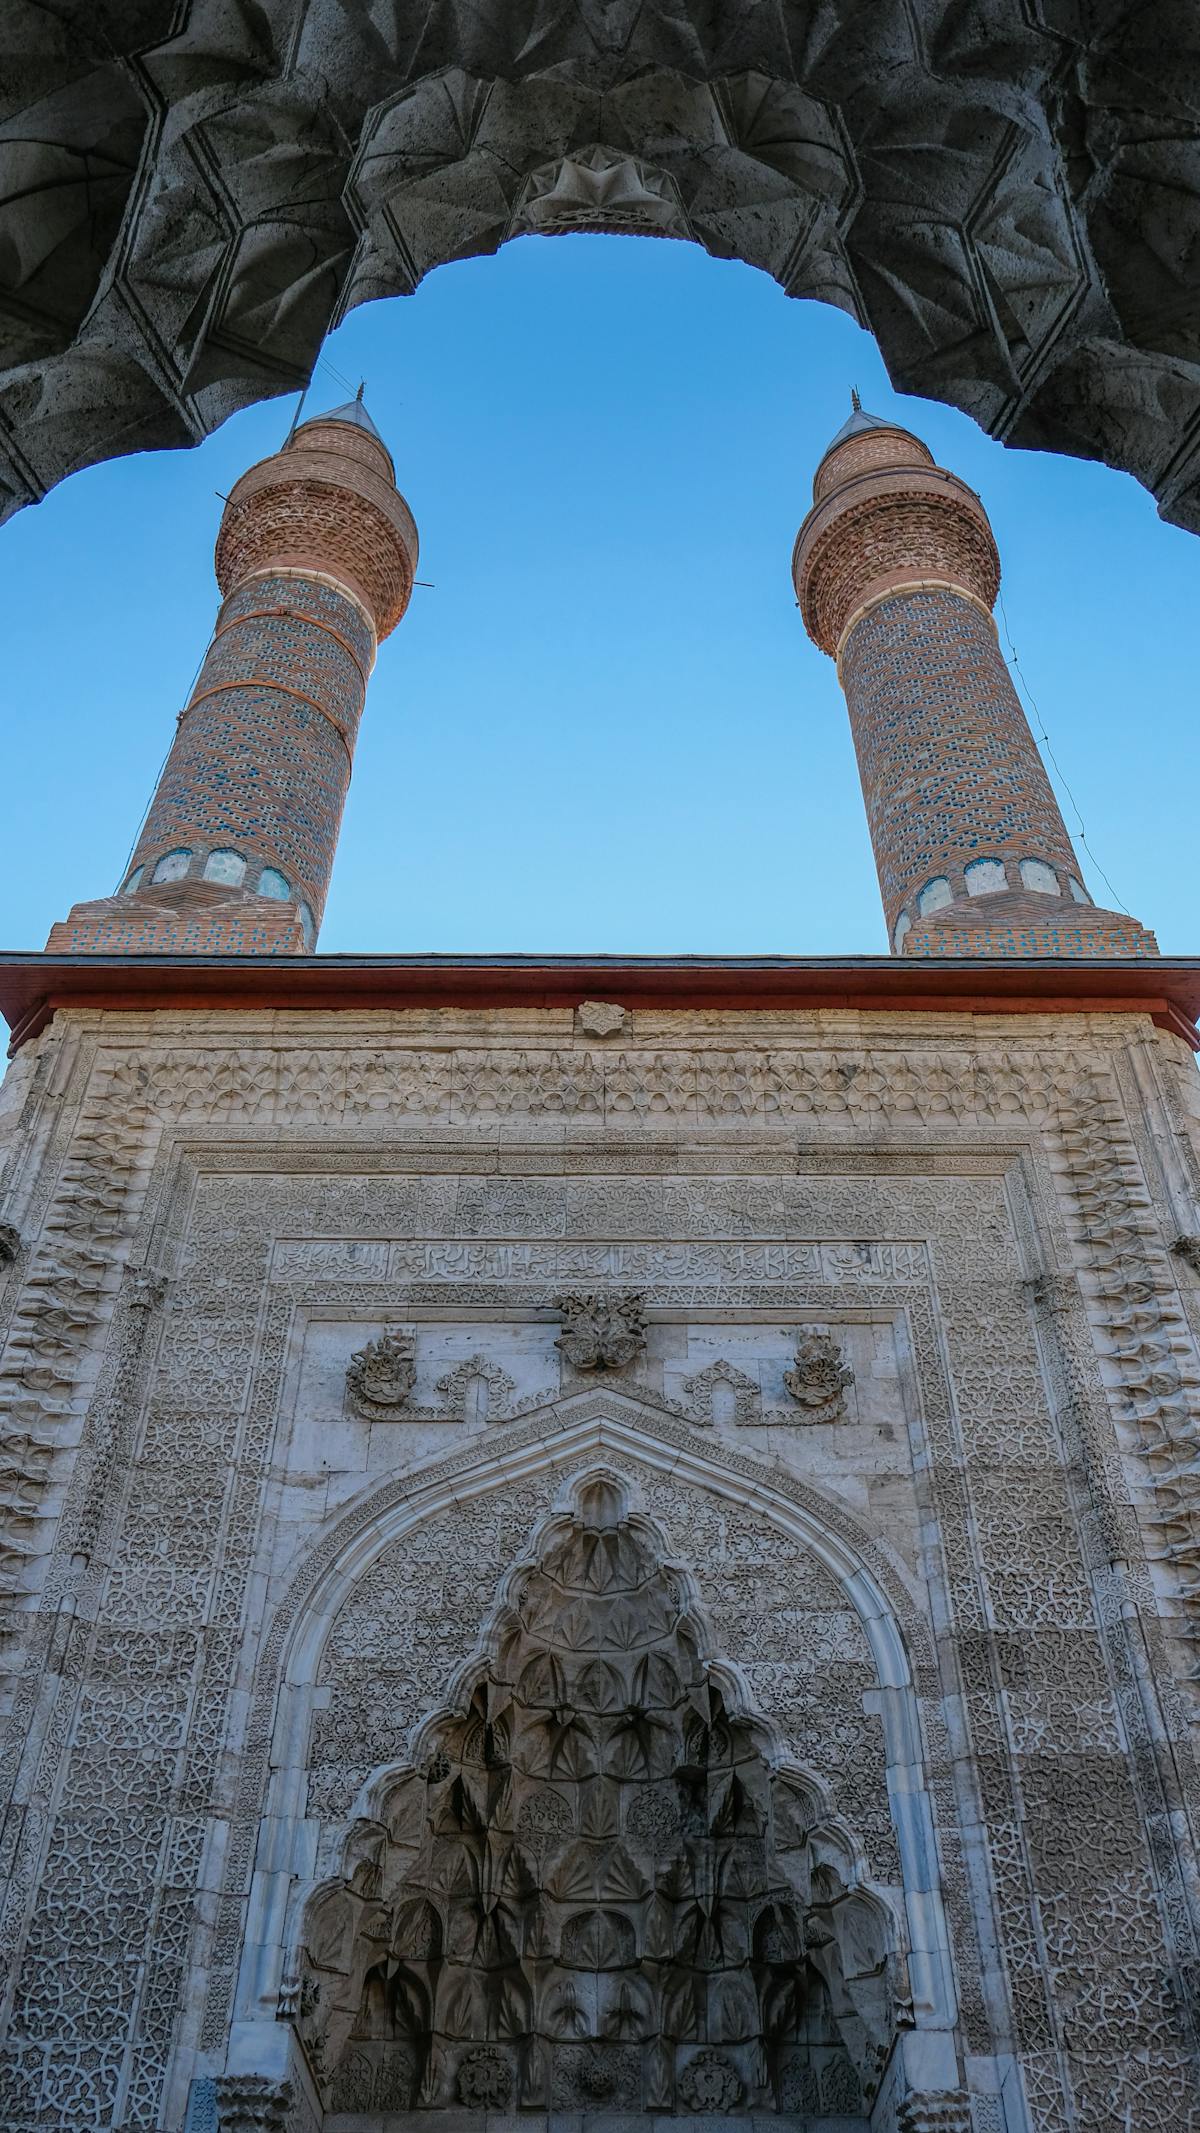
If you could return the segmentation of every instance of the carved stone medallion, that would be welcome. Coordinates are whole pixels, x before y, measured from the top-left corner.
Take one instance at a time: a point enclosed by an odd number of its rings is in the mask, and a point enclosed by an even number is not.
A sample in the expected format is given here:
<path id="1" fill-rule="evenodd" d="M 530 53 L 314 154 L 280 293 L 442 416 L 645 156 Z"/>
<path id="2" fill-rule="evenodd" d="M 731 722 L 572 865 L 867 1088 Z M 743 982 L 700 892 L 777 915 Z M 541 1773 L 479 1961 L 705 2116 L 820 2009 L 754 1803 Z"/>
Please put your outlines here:
<path id="1" fill-rule="evenodd" d="M 784 1373 L 784 1385 L 791 1397 L 805 1410 L 804 1419 L 813 1423 L 839 1420 L 845 1413 L 844 1391 L 853 1381 L 853 1372 L 843 1364 L 841 1351 L 837 1343 L 829 1334 L 816 1331 L 800 1335 L 797 1341 L 794 1368 Z"/>
<path id="2" fill-rule="evenodd" d="M 368 1344 L 352 1356 L 346 1375 L 347 1392 L 352 1410 L 368 1420 L 398 1419 L 406 1409 L 415 1381 L 415 1337 L 405 1332 L 386 1331 L 380 1338 Z"/>
<path id="3" fill-rule="evenodd" d="M 645 1348 L 646 1335 L 642 1296 L 636 1292 L 598 1293 L 584 1294 L 571 1291 L 558 1297 L 556 1307 L 563 1317 L 563 1331 L 555 1343 L 573 1367 L 582 1372 L 618 1370 L 627 1366 Z"/>
<path id="4" fill-rule="evenodd" d="M 743 2091 L 741 2081 L 734 2067 L 725 2055 L 715 2050 L 705 2050 L 688 2062 L 680 2074 L 678 2086 L 681 2097 L 690 2109 L 700 2112 L 729 2112 L 740 2102 Z"/>

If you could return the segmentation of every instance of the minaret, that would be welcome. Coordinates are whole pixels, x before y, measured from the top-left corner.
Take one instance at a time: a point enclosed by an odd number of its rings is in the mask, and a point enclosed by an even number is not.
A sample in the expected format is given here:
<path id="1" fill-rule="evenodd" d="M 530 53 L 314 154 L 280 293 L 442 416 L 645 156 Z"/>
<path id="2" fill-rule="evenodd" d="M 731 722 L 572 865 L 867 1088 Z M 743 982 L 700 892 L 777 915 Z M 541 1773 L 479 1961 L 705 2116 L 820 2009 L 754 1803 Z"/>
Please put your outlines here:
<path id="1" fill-rule="evenodd" d="M 992 611 L 1001 578 L 996 544 L 982 502 L 957 476 L 936 466 L 925 444 L 898 425 L 863 412 L 855 396 L 854 411 L 825 452 L 815 475 L 813 506 L 796 540 L 792 566 L 797 597 L 810 638 L 836 661 L 850 716 L 892 950 L 912 956 L 1132 957 L 1157 954 L 1154 938 L 1135 920 L 1094 905 L 998 642 Z"/>
<path id="2" fill-rule="evenodd" d="M 368 680 L 379 643 L 398 624 L 410 597 L 418 550 L 415 522 L 396 486 L 393 462 L 360 399 L 301 424 L 280 452 L 248 469 L 226 502 L 216 546 L 216 573 L 223 600 L 208 653 L 186 706 L 119 892 L 76 907 L 49 935 L 48 950 L 65 953 L 263 955 L 302 954 L 313 949 L 321 923 Z"/>

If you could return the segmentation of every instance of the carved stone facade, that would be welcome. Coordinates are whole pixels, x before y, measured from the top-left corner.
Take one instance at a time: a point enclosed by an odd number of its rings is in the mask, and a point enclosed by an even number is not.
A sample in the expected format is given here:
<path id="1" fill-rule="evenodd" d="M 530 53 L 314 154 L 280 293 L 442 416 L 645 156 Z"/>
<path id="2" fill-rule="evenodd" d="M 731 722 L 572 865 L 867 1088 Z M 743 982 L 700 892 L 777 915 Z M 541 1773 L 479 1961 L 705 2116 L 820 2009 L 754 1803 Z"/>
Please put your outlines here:
<path id="1" fill-rule="evenodd" d="M 1137 474 L 1176 523 L 1200 527 L 1200 348 L 1193 300 L 1199 210 L 1193 0 L 1051 10 L 1006 0 L 968 11 L 946 0 L 900 6 L 749 7 L 744 0 L 527 0 L 523 6 L 373 6 L 366 0 L 278 0 L 267 8 L 188 0 L 164 9 L 31 3 L 13 16 L 0 176 L 0 510 L 37 498 L 70 471 L 123 451 L 194 443 L 240 407 L 308 379 L 327 331 L 360 302 L 410 292 L 438 264 L 491 252 L 519 233 L 612 229 L 688 239 L 768 272 L 788 294 L 834 303 L 874 333 L 896 387 L 957 405 L 1006 442 L 1100 458 Z"/>
<path id="2" fill-rule="evenodd" d="M 1183 1042 L 1134 1012 L 982 1016 L 897 1011 L 626 1012 L 623 1027 L 588 1032 L 569 1008 L 261 1013 L 65 1010 L 18 1053 L 0 1107 L 3 1206 L 20 1246 L 0 1267 L 6 1412 L 0 1505 L 4 1698 L 1 2121 L 10 2132 L 391 2133 L 512 2112 L 535 2132 L 566 2111 L 594 2126 L 772 2115 L 808 2133 L 1200 2133 L 1196 2053 L 1197 1394 L 1200 1281 L 1179 1241 L 1200 1235 L 1200 1084 Z M 596 1368 L 570 1333 L 633 1343 Z"/>

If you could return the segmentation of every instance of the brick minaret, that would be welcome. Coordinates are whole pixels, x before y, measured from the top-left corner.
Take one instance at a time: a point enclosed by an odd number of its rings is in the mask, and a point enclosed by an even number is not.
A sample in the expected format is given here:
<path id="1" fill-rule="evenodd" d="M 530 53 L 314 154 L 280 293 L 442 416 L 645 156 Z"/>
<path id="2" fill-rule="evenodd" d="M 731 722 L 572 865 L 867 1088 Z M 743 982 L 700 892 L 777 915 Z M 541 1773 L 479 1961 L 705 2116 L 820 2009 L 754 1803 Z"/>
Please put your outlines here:
<path id="1" fill-rule="evenodd" d="M 417 556 L 416 526 L 396 487 L 392 460 L 360 400 L 302 424 L 280 452 L 247 470 L 228 498 L 216 545 L 216 573 L 223 599 L 212 641 L 172 745 L 119 893 L 78 907 L 51 931 L 51 951 L 104 954 L 302 954 L 315 944 L 326 898 L 365 694 L 378 643 L 394 628 L 408 606 Z"/>
<path id="2" fill-rule="evenodd" d="M 835 660 L 848 705 L 891 944 L 894 952 L 922 956 L 1133 957 L 1157 954 L 1154 938 L 1134 920 L 1094 905 L 997 640 L 992 613 L 1001 574 L 989 520 L 977 496 L 906 430 L 860 410 L 856 410 L 829 446 L 816 472 L 813 506 L 797 538 L 792 562 L 796 593 L 810 637 Z"/>

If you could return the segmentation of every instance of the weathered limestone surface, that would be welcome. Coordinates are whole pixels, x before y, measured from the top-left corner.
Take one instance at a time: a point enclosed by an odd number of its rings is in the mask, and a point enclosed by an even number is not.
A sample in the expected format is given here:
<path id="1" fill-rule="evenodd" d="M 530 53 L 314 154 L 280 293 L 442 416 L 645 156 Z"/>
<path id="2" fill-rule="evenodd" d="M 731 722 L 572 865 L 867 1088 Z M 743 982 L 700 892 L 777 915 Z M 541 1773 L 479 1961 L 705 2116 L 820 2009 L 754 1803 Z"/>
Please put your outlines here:
<path id="1" fill-rule="evenodd" d="M 379 6 L 368 0 L 142 0 L 21 0 L 6 9 L 0 154 L 0 442 L 7 509 L 39 496 L 73 469 L 125 451 L 196 442 L 235 409 L 307 379 L 325 331 L 362 300 L 411 291 L 436 264 L 490 251 L 520 232 L 613 229 L 681 237 L 765 269 L 791 294 L 834 302 L 873 330 L 897 387 L 955 403 L 1007 442 L 1101 458 L 1135 473 L 1178 524 L 1200 526 L 1200 337 L 1193 292 L 1200 209 L 1200 75 L 1192 0 L 1110 0 L 1105 6 L 1033 8 L 1017 0 L 874 0 L 874 5 L 602 0 Z"/>
<path id="2" fill-rule="evenodd" d="M 1200 1101 L 1185 1048 L 1137 1017 L 627 1013 L 598 1037 L 568 1011 L 323 1014 L 63 1013 L 19 1058 L 0 1114 L 4 1419 L 3 1961 L 9 1983 L 0 2100 L 4 2126 L 374 2133 L 482 2126 L 485 2110 L 597 2129 L 780 2112 L 805 2133 L 1121 2133 L 1198 2133 L 1195 1690 Z"/>

